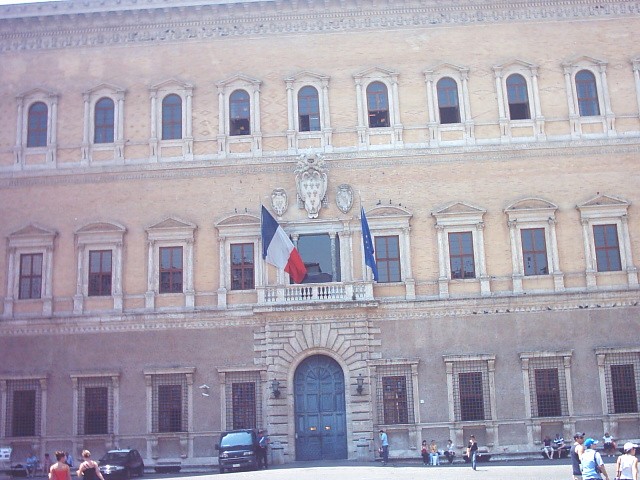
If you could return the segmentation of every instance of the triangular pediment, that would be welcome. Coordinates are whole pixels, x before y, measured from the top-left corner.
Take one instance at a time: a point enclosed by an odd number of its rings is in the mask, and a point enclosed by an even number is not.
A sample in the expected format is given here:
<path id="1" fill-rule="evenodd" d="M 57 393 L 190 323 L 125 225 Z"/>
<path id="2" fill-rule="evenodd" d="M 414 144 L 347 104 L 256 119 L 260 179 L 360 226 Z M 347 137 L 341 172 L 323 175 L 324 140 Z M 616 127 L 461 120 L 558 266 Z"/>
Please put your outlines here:
<path id="1" fill-rule="evenodd" d="M 258 86 L 262 83 L 260 80 L 253 78 L 241 73 L 238 73 L 224 80 L 217 82 L 216 84 L 219 88 L 233 86 L 239 86 L 241 85 L 246 86 L 250 85 L 254 86 Z"/>
<path id="2" fill-rule="evenodd" d="M 21 93 L 16 96 L 16 98 L 33 98 L 31 97 L 44 98 L 58 95 L 53 91 L 38 87 L 26 91 Z"/>
<path id="3" fill-rule="evenodd" d="M 504 70 L 512 68 L 519 68 L 530 69 L 537 68 L 537 65 L 518 59 L 513 59 L 500 65 L 493 66 L 494 69 L 499 69 Z"/>
<path id="4" fill-rule="evenodd" d="M 214 224 L 218 228 L 230 227 L 249 226 L 260 226 L 260 218 L 255 215 L 246 213 L 242 214 L 235 214 L 235 213 L 224 217 Z"/>
<path id="5" fill-rule="evenodd" d="M 57 231 L 35 224 L 30 224 L 8 235 L 10 238 L 23 237 L 32 237 L 53 236 L 57 235 Z"/>
<path id="6" fill-rule="evenodd" d="M 98 93 L 107 92 L 114 94 L 119 93 L 124 93 L 127 89 L 112 84 L 106 83 L 102 83 L 84 92 L 89 95 Z"/>
<path id="7" fill-rule="evenodd" d="M 313 80 L 321 82 L 323 81 L 327 81 L 331 78 L 329 76 L 313 72 L 306 70 L 304 70 L 285 78 L 285 81 L 292 82 L 308 80 Z"/>
<path id="8" fill-rule="evenodd" d="M 599 194 L 587 201 L 582 204 L 578 205 L 578 208 L 593 207 L 629 207 L 630 203 L 620 198 L 610 195 L 603 194 Z"/>
<path id="9" fill-rule="evenodd" d="M 455 215 L 482 214 L 486 213 L 486 210 L 479 207 L 474 206 L 470 204 L 462 202 L 455 202 L 447 205 L 440 209 L 435 211 L 432 213 L 434 216 L 443 215 Z"/>
<path id="10" fill-rule="evenodd" d="M 507 207 L 504 212 L 509 212 L 541 210 L 557 210 L 558 206 L 541 198 L 533 197 L 521 199 Z"/>
<path id="11" fill-rule="evenodd" d="M 156 224 L 147 227 L 147 231 L 165 230 L 184 229 L 190 229 L 192 230 L 196 228 L 195 224 L 173 217 L 169 217 L 164 220 Z"/>
<path id="12" fill-rule="evenodd" d="M 389 205 L 385 205 L 381 204 L 373 207 L 373 208 L 366 212 L 367 218 L 378 217 L 411 217 L 412 213 L 408 211 L 409 210 L 402 206 Z"/>
<path id="13" fill-rule="evenodd" d="M 571 66 L 599 65 L 606 65 L 608 62 L 586 55 L 582 55 L 584 56 L 579 56 L 566 61 L 562 65 L 566 67 Z"/>
<path id="14" fill-rule="evenodd" d="M 399 73 L 395 71 L 382 67 L 378 66 L 374 66 L 357 73 L 352 76 L 357 79 L 361 78 L 376 77 L 393 77 L 399 75 Z"/>
<path id="15" fill-rule="evenodd" d="M 151 86 L 150 91 L 166 89 L 168 90 L 177 89 L 183 89 L 188 90 L 193 89 L 193 85 L 175 78 L 171 78 Z"/>
<path id="16" fill-rule="evenodd" d="M 453 73 L 453 72 L 457 73 L 468 72 L 468 67 L 466 67 L 446 62 L 441 63 L 428 68 L 423 72 L 427 75 L 432 75 L 438 73 Z"/>
<path id="17" fill-rule="evenodd" d="M 86 225 L 75 231 L 77 234 L 94 233 L 122 233 L 126 232 L 126 228 L 119 224 L 107 222 L 94 222 Z"/>

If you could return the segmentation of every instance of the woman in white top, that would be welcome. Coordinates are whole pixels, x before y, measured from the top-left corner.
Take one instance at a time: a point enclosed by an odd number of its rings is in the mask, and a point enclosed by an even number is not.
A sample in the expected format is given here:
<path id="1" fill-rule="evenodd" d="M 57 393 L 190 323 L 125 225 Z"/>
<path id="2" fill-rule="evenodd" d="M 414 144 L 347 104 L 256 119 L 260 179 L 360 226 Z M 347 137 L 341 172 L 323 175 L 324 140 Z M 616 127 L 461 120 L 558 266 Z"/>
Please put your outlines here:
<path id="1" fill-rule="evenodd" d="M 618 458 L 616 467 L 617 471 L 616 477 L 622 480 L 638 480 L 638 460 L 635 455 L 636 445 L 627 441 L 624 446 L 624 454 Z"/>

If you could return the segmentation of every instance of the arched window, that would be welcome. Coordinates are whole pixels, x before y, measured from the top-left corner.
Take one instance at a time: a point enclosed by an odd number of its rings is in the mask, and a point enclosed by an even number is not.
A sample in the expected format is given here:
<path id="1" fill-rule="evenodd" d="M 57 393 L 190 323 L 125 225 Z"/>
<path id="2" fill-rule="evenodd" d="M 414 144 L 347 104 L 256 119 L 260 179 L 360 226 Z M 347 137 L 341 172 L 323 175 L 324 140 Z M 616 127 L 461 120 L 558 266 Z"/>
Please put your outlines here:
<path id="1" fill-rule="evenodd" d="M 299 132 L 320 131 L 320 124 L 319 101 L 318 93 L 317 89 L 311 86 L 305 86 L 298 91 L 298 108 Z"/>
<path id="2" fill-rule="evenodd" d="M 94 139 L 94 143 L 98 144 L 105 143 L 114 143 L 114 103 L 112 99 L 106 97 L 101 99 L 95 104 Z"/>
<path id="3" fill-rule="evenodd" d="M 597 91 L 596 80 L 594 74 L 587 70 L 581 70 L 576 74 L 575 79 L 576 88 L 579 111 L 580 116 L 596 116 L 600 115 L 599 105 Z"/>
<path id="4" fill-rule="evenodd" d="M 48 108 L 46 104 L 42 102 L 36 102 L 29 107 L 28 115 L 27 138 L 27 147 L 45 147 L 47 144 L 47 126 Z"/>
<path id="5" fill-rule="evenodd" d="M 182 139 L 182 100 L 180 96 L 175 94 L 169 94 L 162 100 L 162 139 L 167 140 Z"/>
<path id="6" fill-rule="evenodd" d="M 460 123 L 460 114 L 458 92 L 457 83 L 452 78 L 444 77 L 438 81 L 436 86 L 438 99 L 438 104 L 440 120 L 440 124 L 447 124 Z"/>
<path id="7" fill-rule="evenodd" d="M 385 127 L 389 127 L 389 107 L 387 87 L 381 82 L 371 82 L 367 88 L 367 100 L 369 123 L 369 128 Z"/>
<path id="8" fill-rule="evenodd" d="M 250 98 L 248 93 L 243 90 L 236 90 L 229 96 L 230 122 L 230 136 L 251 135 L 250 120 Z"/>
<path id="9" fill-rule="evenodd" d="M 527 85 L 525 78 L 519 74 L 512 74 L 507 78 L 506 83 L 509 108 L 510 120 L 531 119 L 530 112 Z"/>

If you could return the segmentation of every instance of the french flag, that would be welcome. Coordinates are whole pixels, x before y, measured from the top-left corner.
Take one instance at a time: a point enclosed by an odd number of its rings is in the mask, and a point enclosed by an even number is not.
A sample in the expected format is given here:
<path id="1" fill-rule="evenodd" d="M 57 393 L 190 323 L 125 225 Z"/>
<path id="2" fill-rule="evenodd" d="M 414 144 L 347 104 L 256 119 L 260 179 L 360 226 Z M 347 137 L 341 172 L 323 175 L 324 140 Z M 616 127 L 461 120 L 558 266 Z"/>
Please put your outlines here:
<path id="1" fill-rule="evenodd" d="M 301 283 L 306 275 L 306 268 L 303 261 L 294 245 L 282 228 L 264 206 L 262 206 L 262 214 L 261 231 L 263 248 L 262 255 L 267 262 L 279 268 L 284 269 L 291 277 L 295 283 Z"/>

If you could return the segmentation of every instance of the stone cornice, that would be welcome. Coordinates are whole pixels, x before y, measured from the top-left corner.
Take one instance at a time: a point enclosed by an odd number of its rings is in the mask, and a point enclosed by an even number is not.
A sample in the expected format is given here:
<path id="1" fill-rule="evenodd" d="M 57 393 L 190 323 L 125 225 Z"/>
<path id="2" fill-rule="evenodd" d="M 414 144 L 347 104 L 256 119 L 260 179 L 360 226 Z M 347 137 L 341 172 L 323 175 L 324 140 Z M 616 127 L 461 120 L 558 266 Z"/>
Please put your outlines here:
<path id="1" fill-rule="evenodd" d="M 613 0 L 544 0 L 535 2 L 463 0 L 402 0 L 390 2 L 377 2 L 373 0 L 329 0 L 313 2 L 299 2 L 295 0 L 234 2 L 223 0 L 209 2 L 202 0 L 145 0 L 68 0 L 54 3 L 0 6 L 0 52 L 12 51 L 192 41 L 229 37 L 324 33 L 406 28 L 428 28 L 457 25 L 481 25 L 520 22 L 559 21 L 601 18 L 619 18 L 640 15 L 640 2 Z"/>

